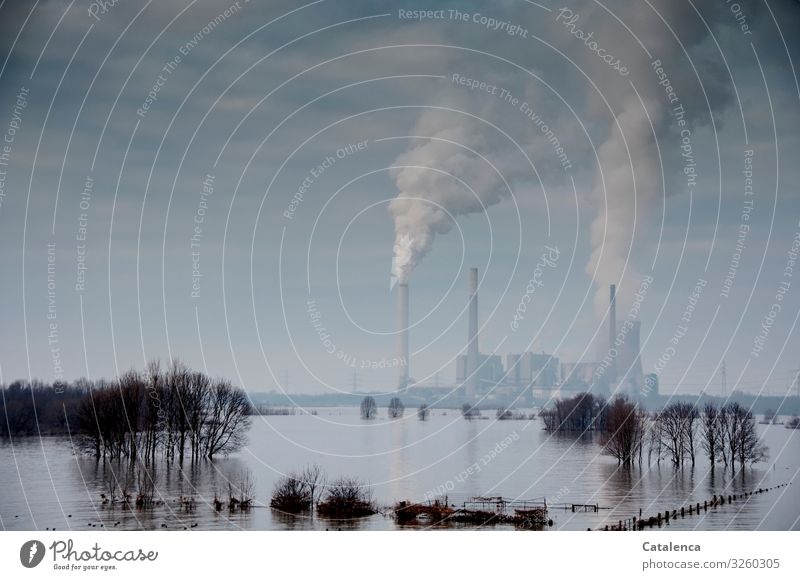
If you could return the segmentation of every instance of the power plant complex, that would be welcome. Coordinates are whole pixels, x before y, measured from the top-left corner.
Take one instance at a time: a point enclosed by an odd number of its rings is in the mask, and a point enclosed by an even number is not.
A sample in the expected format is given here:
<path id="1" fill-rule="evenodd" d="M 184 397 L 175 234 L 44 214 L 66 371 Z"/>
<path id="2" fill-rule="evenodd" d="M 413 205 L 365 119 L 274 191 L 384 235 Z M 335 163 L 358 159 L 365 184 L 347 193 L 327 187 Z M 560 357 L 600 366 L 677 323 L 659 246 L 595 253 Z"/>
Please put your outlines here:
<path id="1" fill-rule="evenodd" d="M 556 355 L 540 352 L 509 353 L 505 355 L 481 353 L 479 347 L 478 268 L 469 268 L 467 289 L 468 313 L 466 343 L 464 352 L 456 357 L 456 390 L 467 401 L 517 400 L 526 401 L 568 397 L 581 392 L 589 392 L 607 397 L 620 394 L 636 398 L 657 394 L 658 386 L 657 376 L 643 374 L 640 352 L 640 338 L 641 324 L 639 320 L 626 320 L 620 324 L 616 317 L 616 286 L 611 284 L 609 291 L 608 342 L 603 345 L 602 354 L 599 361 L 562 362 Z M 421 385 L 414 385 L 409 373 L 409 293 L 407 284 L 400 284 L 397 299 L 397 358 L 406 363 L 400 367 L 398 378 L 398 391 L 410 387 L 425 388 Z"/>

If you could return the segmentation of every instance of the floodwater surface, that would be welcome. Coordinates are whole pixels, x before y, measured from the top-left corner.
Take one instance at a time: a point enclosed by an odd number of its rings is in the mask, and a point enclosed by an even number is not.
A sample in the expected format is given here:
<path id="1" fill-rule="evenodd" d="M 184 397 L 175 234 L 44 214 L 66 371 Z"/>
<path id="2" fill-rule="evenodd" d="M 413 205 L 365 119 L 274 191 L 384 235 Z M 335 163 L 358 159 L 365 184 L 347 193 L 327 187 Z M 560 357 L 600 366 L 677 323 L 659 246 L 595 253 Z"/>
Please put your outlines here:
<path id="1" fill-rule="evenodd" d="M 457 411 L 435 410 L 424 423 L 412 412 L 397 420 L 361 421 L 355 408 L 320 408 L 316 414 L 254 417 L 247 447 L 230 457 L 194 463 L 158 462 L 154 474 L 158 504 L 149 509 L 131 509 L 103 502 L 114 480 L 135 489 L 136 473 L 127 471 L 125 462 L 97 461 L 76 451 L 68 437 L 27 438 L 0 442 L 0 527 L 7 530 L 184 529 L 276 530 L 297 529 L 398 529 L 388 509 L 399 500 L 421 501 L 444 496 L 455 506 L 476 495 L 547 501 L 553 530 L 593 530 L 642 513 L 643 517 L 710 500 L 714 494 L 729 495 L 796 482 L 800 466 L 800 432 L 777 425 L 758 425 L 760 436 L 769 449 L 769 459 L 732 477 L 718 465 L 713 471 L 701 456 L 695 465 L 676 470 L 664 461 L 648 465 L 645 452 L 643 465 L 623 470 L 590 437 L 555 435 L 543 431 L 541 420 L 464 420 Z M 322 467 L 329 482 L 340 476 L 355 477 L 367 485 L 382 513 L 348 522 L 282 514 L 268 507 L 270 494 L 278 477 L 313 463 Z M 712 509 L 701 514 L 672 521 L 661 529 L 701 530 L 800 530 L 800 484 L 795 483 Z M 256 506 L 245 512 L 213 509 L 214 496 L 227 498 L 228 486 L 249 476 L 254 483 Z M 598 512 L 572 511 L 572 504 L 599 506 Z"/>

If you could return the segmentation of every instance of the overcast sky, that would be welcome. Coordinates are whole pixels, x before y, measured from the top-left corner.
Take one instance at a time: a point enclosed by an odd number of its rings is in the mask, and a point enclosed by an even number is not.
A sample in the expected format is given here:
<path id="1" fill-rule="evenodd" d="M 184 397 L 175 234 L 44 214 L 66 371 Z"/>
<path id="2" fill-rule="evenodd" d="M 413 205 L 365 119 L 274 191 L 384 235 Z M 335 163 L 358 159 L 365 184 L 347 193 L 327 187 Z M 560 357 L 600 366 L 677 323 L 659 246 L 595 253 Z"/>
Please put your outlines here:
<path id="1" fill-rule="evenodd" d="M 257 391 L 286 386 L 295 393 L 358 388 L 388 390 L 396 383 L 397 369 L 372 369 L 395 356 L 395 295 L 390 286 L 396 236 L 410 263 L 412 377 L 424 382 L 454 382 L 454 359 L 466 346 L 467 268 L 480 268 L 481 351 L 502 354 L 531 350 L 552 352 L 565 361 L 596 361 L 605 332 L 607 284 L 619 284 L 618 318 L 641 318 L 643 370 L 659 373 L 664 392 L 719 392 L 720 365 L 726 361 L 728 388 L 785 393 L 799 362 L 800 269 L 788 253 L 800 231 L 800 92 L 795 68 L 800 65 L 800 8 L 797 2 L 596 1 L 408 2 L 336 1 L 206 2 L 123 0 L 101 7 L 85 0 L 17 1 L 0 2 L 0 256 L 0 381 L 110 376 L 150 360 L 174 357 Z M 523 298 L 528 308 L 513 324 Z"/>

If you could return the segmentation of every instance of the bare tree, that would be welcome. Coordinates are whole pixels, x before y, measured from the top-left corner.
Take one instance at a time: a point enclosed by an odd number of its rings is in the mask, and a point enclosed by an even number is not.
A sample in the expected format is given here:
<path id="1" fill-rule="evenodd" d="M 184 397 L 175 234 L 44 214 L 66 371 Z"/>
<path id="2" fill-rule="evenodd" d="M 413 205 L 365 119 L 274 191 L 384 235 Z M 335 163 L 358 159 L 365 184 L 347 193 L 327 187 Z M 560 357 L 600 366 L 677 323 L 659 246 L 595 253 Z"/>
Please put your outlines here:
<path id="1" fill-rule="evenodd" d="M 684 435 L 686 443 L 685 447 L 690 459 L 692 466 L 694 466 L 696 461 L 696 449 L 697 445 L 696 441 L 697 429 L 697 425 L 700 415 L 695 404 L 683 403 L 681 414 L 683 415 Z"/>
<path id="2" fill-rule="evenodd" d="M 726 430 L 724 434 L 725 440 L 725 446 L 727 449 L 727 455 L 730 460 L 731 471 L 736 472 L 736 462 L 739 457 L 738 448 L 739 442 L 741 438 L 741 432 L 743 428 L 743 422 L 746 416 L 746 410 L 737 402 L 730 402 L 723 407 L 723 414 L 727 417 L 726 426 Z"/>
<path id="3" fill-rule="evenodd" d="M 320 465 L 314 464 L 305 467 L 301 473 L 300 478 L 307 489 L 310 497 L 312 511 L 316 501 L 319 499 L 319 495 L 325 484 L 326 477 Z"/>
<path id="4" fill-rule="evenodd" d="M 401 400 L 397 397 L 393 397 L 390 401 L 388 407 L 388 414 L 390 418 L 394 419 L 402 417 L 404 413 L 405 408 Z"/>
<path id="5" fill-rule="evenodd" d="M 373 419 L 376 417 L 378 409 L 377 404 L 375 400 L 372 396 L 365 396 L 361 402 L 360 409 L 360 414 L 362 419 Z"/>
<path id="6" fill-rule="evenodd" d="M 421 404 L 417 411 L 417 415 L 420 421 L 426 421 L 430 412 L 429 409 L 428 405 L 423 403 L 424 404 Z"/>
<path id="7" fill-rule="evenodd" d="M 209 397 L 211 381 L 205 374 L 197 372 L 191 374 L 186 397 L 183 401 L 183 407 L 186 417 L 192 461 L 198 459 L 202 456 L 203 442 L 203 435 L 205 431 L 206 415 L 206 403 Z"/>
<path id="8" fill-rule="evenodd" d="M 234 388 L 227 380 L 216 380 L 210 388 L 210 401 L 207 407 L 206 427 L 204 437 L 205 451 L 204 455 L 210 459 L 221 453 L 226 455 L 237 450 L 243 446 L 246 441 L 246 433 L 250 425 L 250 413 L 251 407 L 246 394 L 243 390 Z"/>
<path id="9" fill-rule="evenodd" d="M 719 452 L 722 445 L 722 434 L 718 409 L 714 403 L 708 402 L 704 407 L 702 421 L 702 439 L 701 444 L 710 462 L 712 470 L 719 457 Z"/>
<path id="10" fill-rule="evenodd" d="M 655 417 L 660 448 L 669 456 L 673 465 L 679 467 L 683 466 L 685 460 L 688 456 L 693 466 L 696 459 L 696 443 L 697 421 L 699 414 L 694 404 L 683 402 L 675 402 L 663 408 Z"/>
<path id="11" fill-rule="evenodd" d="M 664 454 L 663 441 L 661 431 L 661 423 L 655 419 L 648 422 L 647 433 L 648 455 L 648 465 L 650 464 L 653 454 L 655 454 L 657 464 L 659 466 Z"/>
<path id="12" fill-rule="evenodd" d="M 165 398 L 167 407 L 167 452 L 169 457 L 174 458 L 176 449 L 179 461 L 183 462 L 187 441 L 190 437 L 189 409 L 187 405 L 192 402 L 191 385 L 192 373 L 186 365 L 177 360 L 173 360 L 166 374 L 165 385 L 166 394 Z"/>
<path id="13" fill-rule="evenodd" d="M 712 404 L 708 403 L 704 409 L 702 445 L 712 464 L 720 461 L 734 473 L 738 462 L 740 468 L 764 460 L 767 456 L 768 449 L 761 443 L 758 436 L 755 418 L 752 412 L 737 402 L 731 402 L 718 409 Z"/>
<path id="14" fill-rule="evenodd" d="M 633 403 L 629 402 L 626 397 L 617 397 L 609 404 L 605 419 L 605 427 L 601 439 L 606 453 L 617 459 L 620 464 L 627 466 L 631 465 L 637 457 L 641 460 L 641 453 L 646 426 L 647 415 Z"/>
<path id="15" fill-rule="evenodd" d="M 740 467 L 759 462 L 763 460 L 767 457 L 767 448 L 760 442 L 757 431 L 755 417 L 751 411 L 740 406 L 736 409 L 740 416 L 739 421 L 738 438 L 735 446 L 739 461 Z"/>
<path id="16" fill-rule="evenodd" d="M 473 406 L 468 403 L 463 403 L 461 411 L 464 418 L 468 420 L 472 420 L 473 418 L 480 417 L 481 413 L 479 409 Z"/>

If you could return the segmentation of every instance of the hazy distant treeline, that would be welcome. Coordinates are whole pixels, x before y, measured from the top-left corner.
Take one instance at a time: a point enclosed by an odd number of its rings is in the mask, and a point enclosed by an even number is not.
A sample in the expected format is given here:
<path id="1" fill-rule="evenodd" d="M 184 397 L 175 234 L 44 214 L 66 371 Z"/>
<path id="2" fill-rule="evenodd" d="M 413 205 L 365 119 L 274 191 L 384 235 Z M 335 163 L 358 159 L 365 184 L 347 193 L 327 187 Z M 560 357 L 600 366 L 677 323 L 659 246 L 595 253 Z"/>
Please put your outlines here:
<path id="1" fill-rule="evenodd" d="M 88 385 L 83 381 L 70 386 L 63 383 L 47 384 L 37 381 L 30 382 L 15 381 L 0 390 L 0 437 L 17 436 L 62 434 L 66 433 L 70 418 L 74 418 L 83 396 L 88 392 Z"/>
<path id="2" fill-rule="evenodd" d="M 69 434 L 79 448 L 97 457 L 153 460 L 159 452 L 170 459 L 212 457 L 238 450 L 244 444 L 252 410 L 246 392 L 223 379 L 213 379 L 200 372 L 193 371 L 177 360 L 164 368 L 157 362 L 150 363 L 145 371 L 128 371 L 114 381 L 89 381 L 82 379 L 72 384 L 58 383 L 49 385 L 38 382 L 27 384 L 18 381 L 2 389 L 0 401 L 0 436 L 8 437 L 42 434 Z"/>

